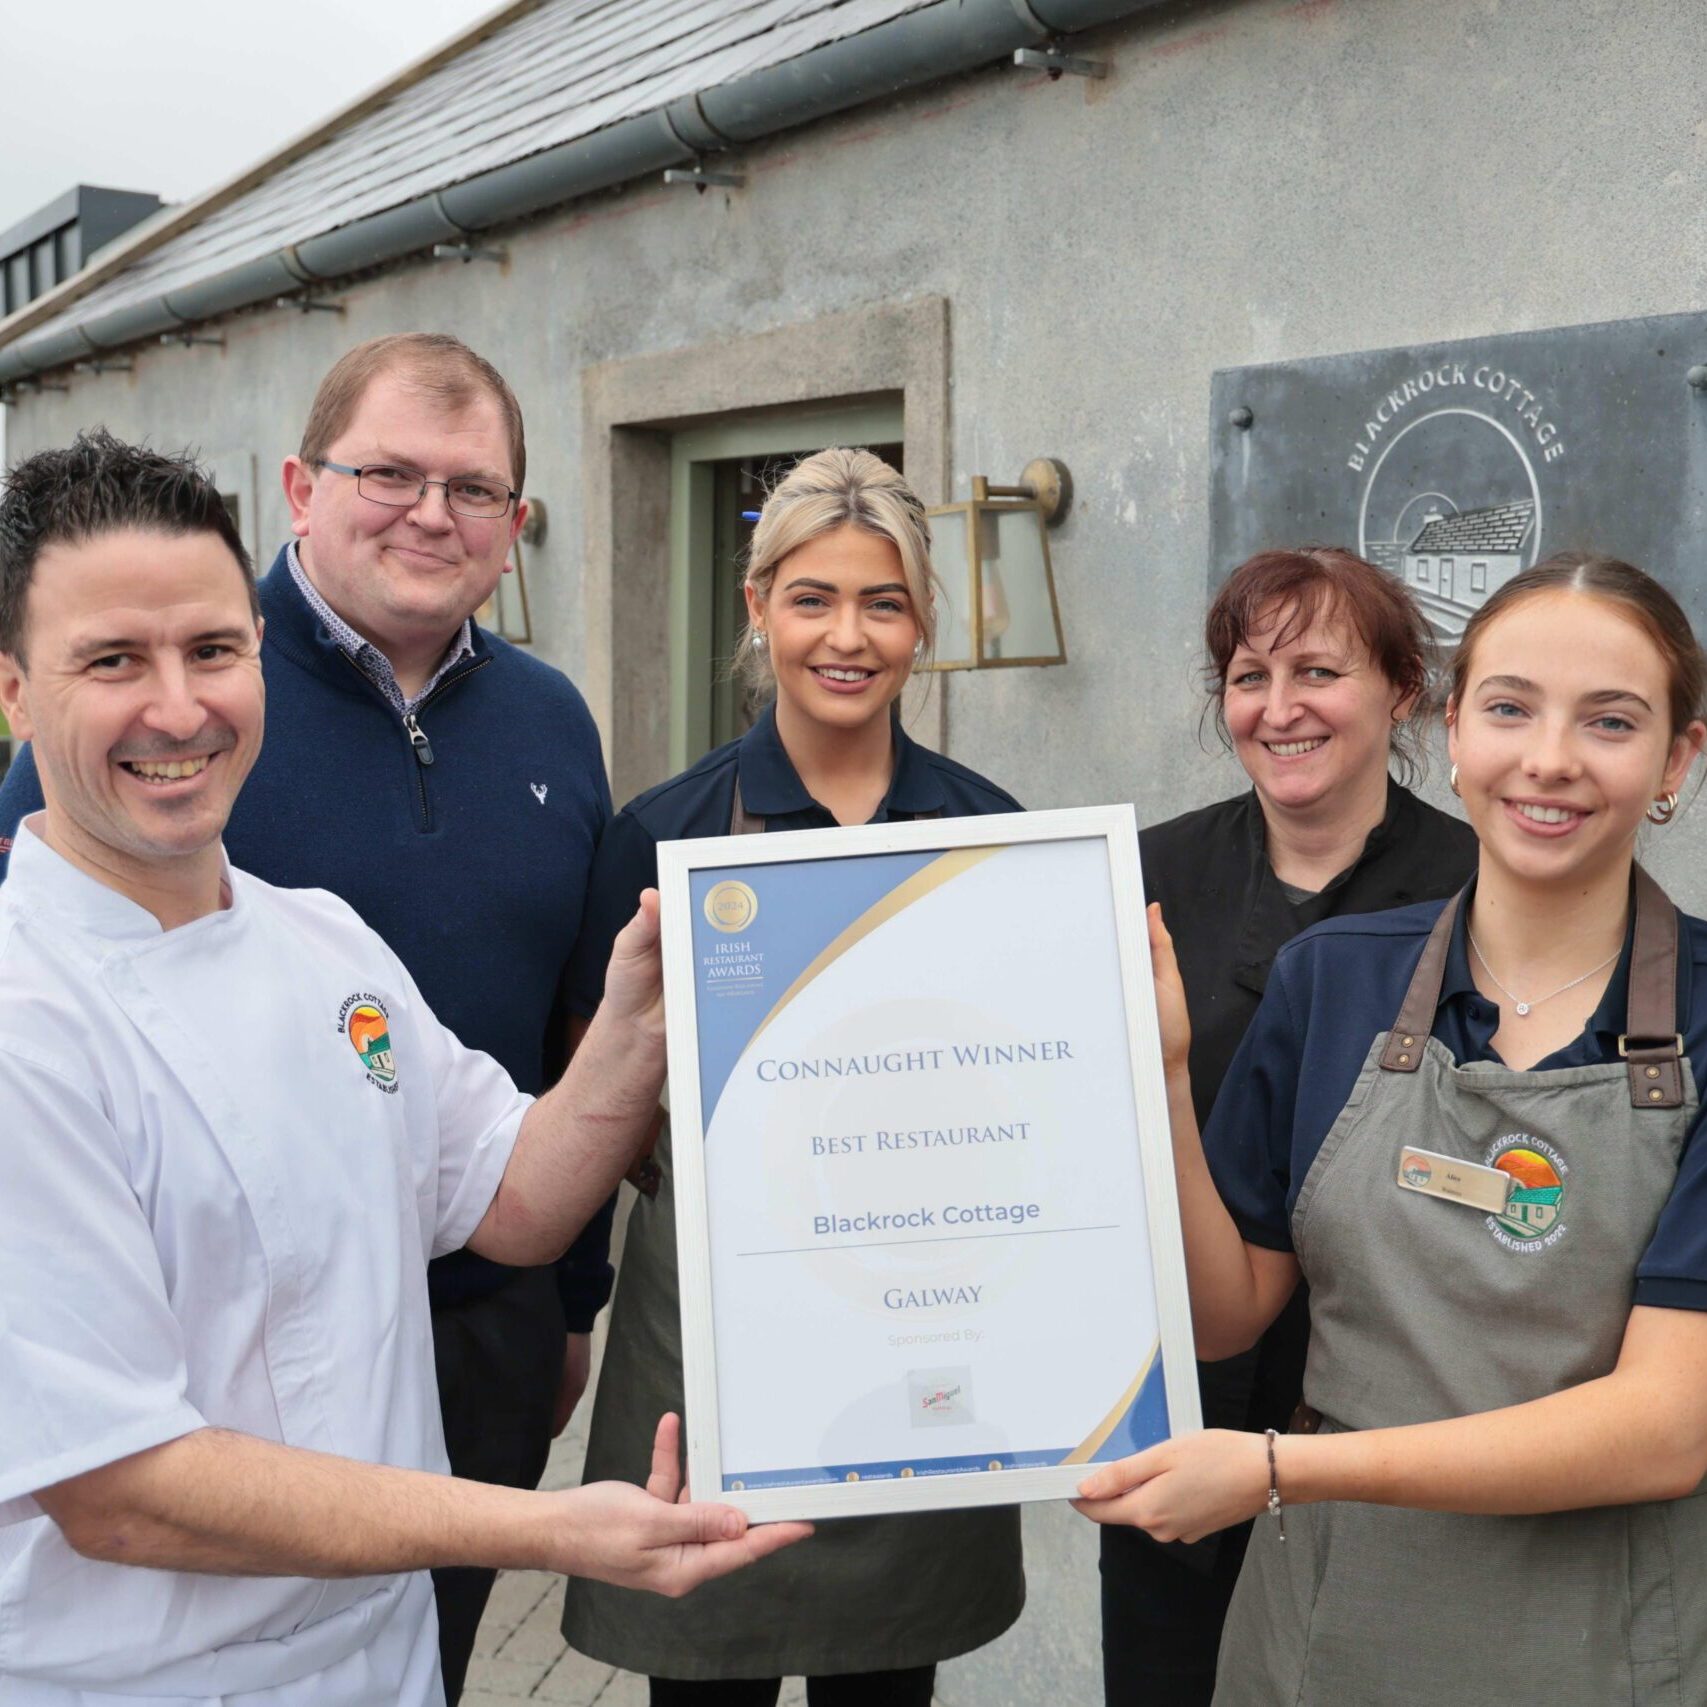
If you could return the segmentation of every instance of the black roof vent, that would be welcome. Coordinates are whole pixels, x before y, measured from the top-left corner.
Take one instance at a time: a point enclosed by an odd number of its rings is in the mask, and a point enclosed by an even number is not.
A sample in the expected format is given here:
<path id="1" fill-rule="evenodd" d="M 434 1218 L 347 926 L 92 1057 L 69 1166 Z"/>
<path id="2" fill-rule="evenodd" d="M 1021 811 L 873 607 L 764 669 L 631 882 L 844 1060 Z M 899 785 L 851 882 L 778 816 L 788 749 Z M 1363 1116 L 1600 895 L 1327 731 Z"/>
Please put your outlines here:
<path id="1" fill-rule="evenodd" d="M 153 194 L 77 185 L 0 234 L 0 315 L 9 315 L 73 275 L 101 248 L 158 210 L 164 203 Z"/>

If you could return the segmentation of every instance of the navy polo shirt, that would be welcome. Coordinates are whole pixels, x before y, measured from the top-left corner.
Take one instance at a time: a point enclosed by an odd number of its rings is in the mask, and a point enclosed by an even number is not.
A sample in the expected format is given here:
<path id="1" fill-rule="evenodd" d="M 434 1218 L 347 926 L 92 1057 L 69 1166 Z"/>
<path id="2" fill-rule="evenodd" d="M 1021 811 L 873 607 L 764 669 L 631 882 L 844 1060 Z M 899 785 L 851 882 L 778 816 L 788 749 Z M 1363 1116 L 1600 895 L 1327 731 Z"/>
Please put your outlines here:
<path id="1" fill-rule="evenodd" d="M 1260 1007 L 1228 1071 L 1203 1135 L 1205 1154 L 1222 1199 L 1247 1241 L 1269 1249 L 1291 1251 L 1291 1215 L 1306 1174 L 1351 1093 L 1375 1037 L 1395 1020 L 1432 927 L 1446 903 L 1435 901 L 1388 912 L 1324 921 L 1280 950 Z M 1707 1150 L 1700 1111 L 1685 1137 L 1677 1180 L 1637 1271 L 1635 1304 L 1707 1310 Z M 1459 1064 L 1500 1061 L 1492 1045 L 1500 1009 L 1476 989 L 1469 962 L 1466 905 L 1455 924 L 1432 1034 Z M 1707 922 L 1681 914 L 1677 1013 L 1697 1087 L 1707 1066 Z M 1604 996 L 1579 1037 L 1535 1065 L 1536 1072 L 1614 1062 L 1625 1025 L 1632 930 Z"/>
<path id="2" fill-rule="evenodd" d="M 776 730 L 774 706 L 768 706 L 745 736 L 713 751 L 683 773 L 637 796 L 604 830 L 593 865 L 578 939 L 567 977 L 571 1010 L 589 1018 L 602 1000 L 604 975 L 616 935 L 634 914 L 643 888 L 656 886 L 658 842 L 729 834 L 737 777 L 746 812 L 766 820 L 766 832 L 835 827 L 836 819 L 805 789 Z M 958 817 L 1021 811 L 1013 796 L 966 767 L 911 740 L 896 716 L 892 721 L 895 763 L 889 791 L 870 822 L 879 823 L 927 816 Z"/>

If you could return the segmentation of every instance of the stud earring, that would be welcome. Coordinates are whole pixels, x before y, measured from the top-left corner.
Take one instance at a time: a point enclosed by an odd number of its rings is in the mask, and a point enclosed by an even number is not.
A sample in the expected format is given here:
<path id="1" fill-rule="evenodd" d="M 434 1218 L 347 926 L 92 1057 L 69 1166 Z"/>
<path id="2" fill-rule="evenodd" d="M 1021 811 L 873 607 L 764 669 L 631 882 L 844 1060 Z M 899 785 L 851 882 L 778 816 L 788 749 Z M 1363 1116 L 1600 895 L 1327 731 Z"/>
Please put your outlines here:
<path id="1" fill-rule="evenodd" d="M 1459 774 L 1459 767 L 1457 763 L 1453 763 L 1450 768 L 1448 781 L 1451 792 L 1456 796 L 1461 796 L 1458 780 Z"/>
<path id="2" fill-rule="evenodd" d="M 1679 804 L 1679 797 L 1675 791 L 1669 791 L 1652 802 L 1645 815 L 1648 821 L 1658 826 L 1664 825 L 1670 822 L 1677 812 Z"/>
<path id="3" fill-rule="evenodd" d="M 913 666 L 917 668 L 923 664 L 926 654 L 925 644 L 922 638 L 915 642 L 913 650 Z"/>

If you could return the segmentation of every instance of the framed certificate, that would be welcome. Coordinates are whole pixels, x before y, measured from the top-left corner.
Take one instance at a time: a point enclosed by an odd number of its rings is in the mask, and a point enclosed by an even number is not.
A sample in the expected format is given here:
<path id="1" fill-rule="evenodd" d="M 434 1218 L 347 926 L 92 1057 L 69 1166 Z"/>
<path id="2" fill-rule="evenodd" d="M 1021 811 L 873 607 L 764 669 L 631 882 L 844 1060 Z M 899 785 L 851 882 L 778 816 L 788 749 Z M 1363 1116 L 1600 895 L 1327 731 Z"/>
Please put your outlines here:
<path id="1" fill-rule="evenodd" d="M 664 843 L 659 848 L 690 1483 L 697 1497 L 726 1499 L 759 1520 L 967 1506 L 1068 1496 L 1090 1465 L 1201 1426 L 1134 821 L 1129 807 L 1108 807 Z"/>

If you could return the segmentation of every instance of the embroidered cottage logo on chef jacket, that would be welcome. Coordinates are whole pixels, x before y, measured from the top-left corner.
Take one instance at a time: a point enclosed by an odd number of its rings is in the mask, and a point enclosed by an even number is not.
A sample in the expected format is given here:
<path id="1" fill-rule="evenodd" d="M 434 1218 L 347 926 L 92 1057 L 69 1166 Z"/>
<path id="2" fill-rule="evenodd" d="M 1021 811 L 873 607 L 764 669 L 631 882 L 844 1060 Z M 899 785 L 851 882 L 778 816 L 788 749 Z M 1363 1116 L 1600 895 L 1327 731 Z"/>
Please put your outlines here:
<path id="1" fill-rule="evenodd" d="M 388 1013 L 382 1000 L 371 992 L 361 992 L 347 997 L 339 1009 L 337 1027 L 347 1038 L 366 1071 L 367 1081 L 388 1094 L 397 1090 L 397 1072 L 390 1038 Z"/>
<path id="2" fill-rule="evenodd" d="M 1513 1182 L 1504 1212 L 1487 1216 L 1487 1225 L 1498 1243 L 1510 1250 L 1526 1253 L 1549 1249 L 1565 1235 L 1568 1226 L 1561 1218 L 1568 1166 L 1558 1151 L 1544 1141 L 1525 1133 L 1503 1135 L 1490 1148 L 1485 1162 L 1509 1175 Z"/>

